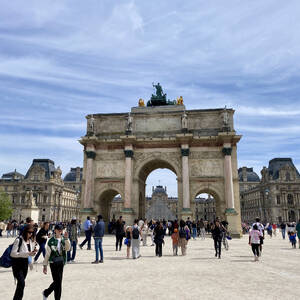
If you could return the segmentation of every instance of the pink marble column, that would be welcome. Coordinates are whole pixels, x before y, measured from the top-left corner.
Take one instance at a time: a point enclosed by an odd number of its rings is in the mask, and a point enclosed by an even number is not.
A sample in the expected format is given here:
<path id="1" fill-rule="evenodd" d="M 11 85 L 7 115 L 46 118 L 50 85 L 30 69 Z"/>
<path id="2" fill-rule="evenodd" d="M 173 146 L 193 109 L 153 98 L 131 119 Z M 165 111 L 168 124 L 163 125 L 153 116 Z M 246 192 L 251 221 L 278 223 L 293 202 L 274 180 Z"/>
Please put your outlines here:
<path id="1" fill-rule="evenodd" d="M 231 154 L 232 150 L 231 145 L 226 143 L 222 151 L 224 155 L 224 166 L 225 186 L 225 198 L 228 212 L 229 211 L 234 211 L 235 207 L 234 206 L 234 200 L 233 181 L 232 171 Z"/>
<path id="2" fill-rule="evenodd" d="M 190 210 L 190 198 L 189 179 L 189 166 L 188 162 L 189 150 L 188 145 L 185 144 L 181 146 L 182 162 L 182 179 L 183 199 L 183 210 Z"/>
<path id="3" fill-rule="evenodd" d="M 93 181 L 93 161 L 96 155 L 94 145 L 88 145 L 86 148 L 85 152 L 86 156 L 86 165 L 85 182 L 84 201 L 84 209 L 89 209 L 93 207 L 92 202 Z"/>
<path id="4" fill-rule="evenodd" d="M 130 146 L 125 146 L 124 155 L 125 153 L 125 191 L 124 208 L 127 209 L 131 209 L 131 205 L 132 187 L 132 159 L 134 152 L 133 154 L 133 149 L 132 145 L 128 145 Z"/>

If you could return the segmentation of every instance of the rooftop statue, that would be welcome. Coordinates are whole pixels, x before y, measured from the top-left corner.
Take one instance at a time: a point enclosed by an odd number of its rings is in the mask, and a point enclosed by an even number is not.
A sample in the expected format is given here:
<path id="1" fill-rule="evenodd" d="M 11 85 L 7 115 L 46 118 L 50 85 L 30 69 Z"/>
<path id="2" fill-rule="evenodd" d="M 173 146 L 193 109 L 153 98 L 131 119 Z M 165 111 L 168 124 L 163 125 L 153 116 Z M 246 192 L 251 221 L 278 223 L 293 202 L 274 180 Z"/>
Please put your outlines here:
<path id="1" fill-rule="evenodd" d="M 177 102 L 175 101 L 171 101 L 166 99 L 167 95 L 166 93 L 163 93 L 163 90 L 161 85 L 160 84 L 160 83 L 155 84 L 152 84 L 153 86 L 156 90 L 156 95 L 152 94 L 151 99 L 147 102 L 147 106 L 158 106 L 173 105 Z"/>

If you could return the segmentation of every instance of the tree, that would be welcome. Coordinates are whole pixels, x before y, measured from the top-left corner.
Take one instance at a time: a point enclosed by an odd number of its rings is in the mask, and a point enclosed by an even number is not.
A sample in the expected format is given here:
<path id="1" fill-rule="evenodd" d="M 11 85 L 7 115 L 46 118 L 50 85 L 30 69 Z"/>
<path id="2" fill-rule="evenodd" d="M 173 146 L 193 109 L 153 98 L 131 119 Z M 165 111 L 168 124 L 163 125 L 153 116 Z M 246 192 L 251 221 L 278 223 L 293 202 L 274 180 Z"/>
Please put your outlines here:
<path id="1" fill-rule="evenodd" d="M 5 220 L 9 219 L 12 215 L 12 211 L 13 211 L 12 207 L 12 203 L 10 199 L 8 194 L 1 190 L 0 191 L 0 220 Z"/>

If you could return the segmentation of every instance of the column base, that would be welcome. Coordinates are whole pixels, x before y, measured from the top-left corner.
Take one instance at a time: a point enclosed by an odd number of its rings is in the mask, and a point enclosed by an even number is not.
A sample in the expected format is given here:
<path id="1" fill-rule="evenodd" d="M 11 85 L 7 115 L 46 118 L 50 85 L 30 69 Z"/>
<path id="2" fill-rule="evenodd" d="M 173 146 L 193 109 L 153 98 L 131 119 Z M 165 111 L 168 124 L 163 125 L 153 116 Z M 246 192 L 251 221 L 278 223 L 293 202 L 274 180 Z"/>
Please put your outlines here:
<path id="1" fill-rule="evenodd" d="M 237 211 L 233 208 L 228 208 L 225 210 L 225 214 L 228 215 L 238 215 Z"/>
<path id="2" fill-rule="evenodd" d="M 125 220 L 126 226 L 130 226 L 133 225 L 134 220 L 136 217 L 134 212 L 132 208 L 123 208 L 121 211 L 124 222 Z"/>
<path id="3" fill-rule="evenodd" d="M 94 217 L 96 216 L 96 212 L 92 209 L 94 208 L 84 208 L 80 210 L 80 218 L 81 222 L 84 222 L 86 220 L 87 216 Z"/>
<path id="4" fill-rule="evenodd" d="M 186 220 L 187 220 L 188 216 L 191 220 L 191 218 L 193 214 L 190 208 L 183 208 L 181 212 L 181 216 L 180 214 L 181 219 Z"/>
<path id="5" fill-rule="evenodd" d="M 227 208 L 225 212 L 227 223 L 228 221 L 228 230 L 232 238 L 240 238 L 244 235 L 242 235 L 241 221 L 240 216 L 237 211 L 233 208 Z"/>

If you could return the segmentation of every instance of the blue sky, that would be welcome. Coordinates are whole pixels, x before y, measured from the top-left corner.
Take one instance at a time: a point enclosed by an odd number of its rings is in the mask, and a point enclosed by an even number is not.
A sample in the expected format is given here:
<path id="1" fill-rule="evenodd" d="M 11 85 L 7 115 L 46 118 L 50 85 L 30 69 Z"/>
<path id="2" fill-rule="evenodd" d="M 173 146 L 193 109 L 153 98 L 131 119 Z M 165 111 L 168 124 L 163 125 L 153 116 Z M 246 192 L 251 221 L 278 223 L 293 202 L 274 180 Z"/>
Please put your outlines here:
<path id="1" fill-rule="evenodd" d="M 65 174 L 71 168 L 82 164 L 82 147 L 77 141 L 85 132 L 85 115 L 92 113 L 125 112 L 135 105 L 140 97 L 147 99 L 152 93 L 152 82 L 160 82 L 171 100 L 182 94 L 187 109 L 222 107 L 226 105 L 235 109 L 235 130 L 243 135 L 238 151 L 239 166 L 253 167 L 258 173 L 273 157 L 292 157 L 296 166 L 300 171 L 300 87 L 299 83 L 300 71 L 300 1 L 222 1 L 120 1 L 78 0 L 10 1 L 0 0 L 0 141 L 0 174 L 16 169 L 24 174 L 34 158 L 52 158 Z M 162 185 L 168 185 L 170 195 L 176 195 L 176 178 L 163 171 L 157 171 L 149 175 L 147 183 L 149 189 L 160 180 Z"/>

